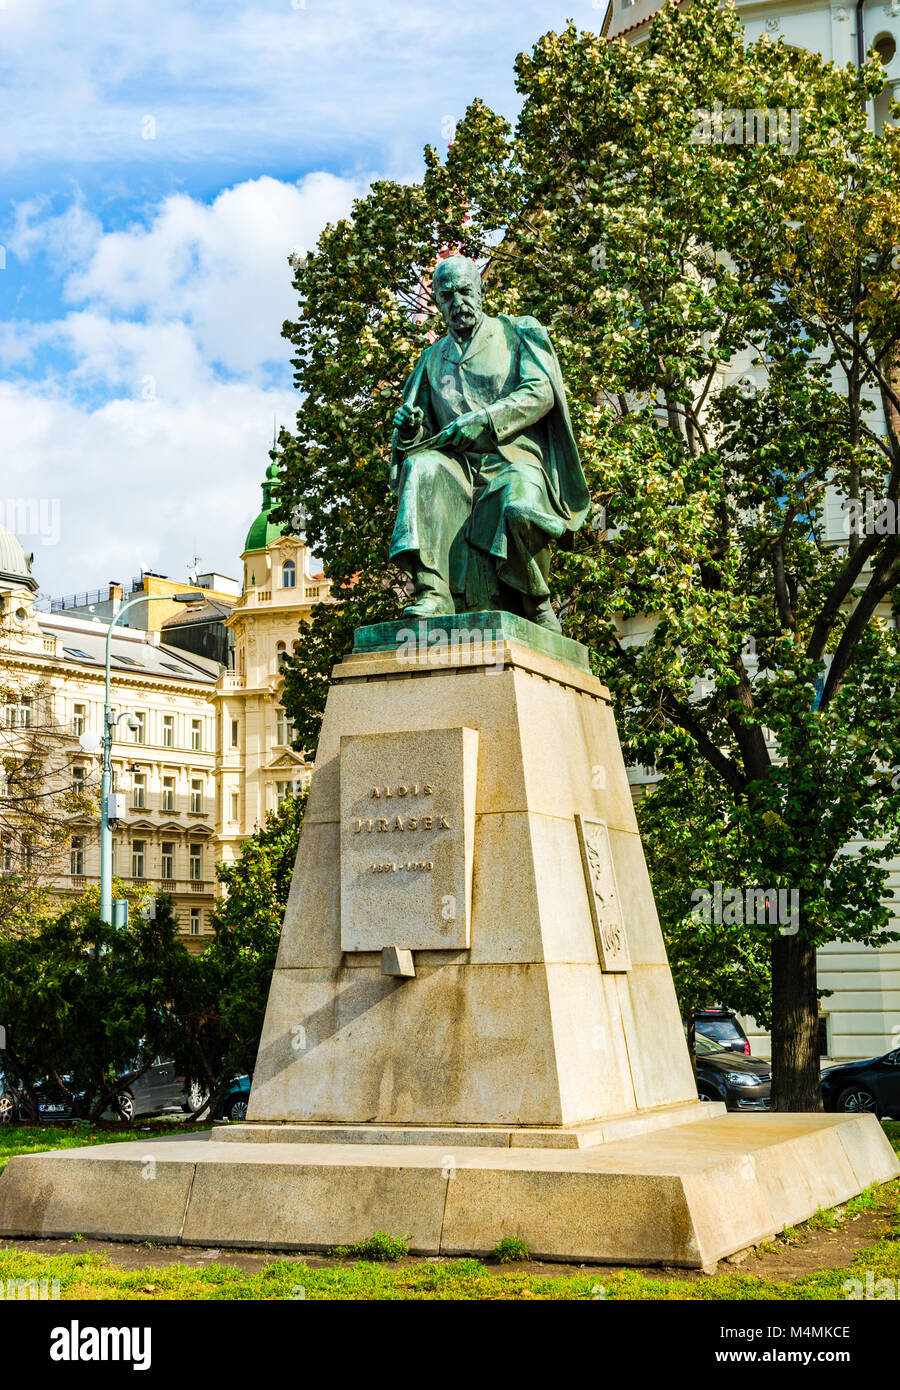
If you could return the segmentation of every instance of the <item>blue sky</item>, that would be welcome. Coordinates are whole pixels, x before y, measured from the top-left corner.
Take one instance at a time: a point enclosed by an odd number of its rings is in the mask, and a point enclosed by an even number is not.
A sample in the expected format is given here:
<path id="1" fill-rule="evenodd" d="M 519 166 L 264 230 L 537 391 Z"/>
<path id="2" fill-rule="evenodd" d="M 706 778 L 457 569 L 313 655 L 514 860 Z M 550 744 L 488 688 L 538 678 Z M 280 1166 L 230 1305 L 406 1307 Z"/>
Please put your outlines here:
<path id="1" fill-rule="evenodd" d="M 409 0 L 231 0 L 0 0 L 0 264 L 0 431 L 5 453 L 0 503 L 33 496 L 59 502 L 60 536 L 23 536 L 43 592 L 55 595 L 129 578 L 143 566 L 182 576 L 196 554 L 204 567 L 237 576 L 243 537 L 255 512 L 274 419 L 289 424 L 297 406 L 280 325 L 294 311 L 286 256 L 314 243 L 323 224 L 342 216 L 374 177 L 416 178 L 425 142 L 445 148 L 444 130 L 476 95 L 509 117 L 515 117 L 514 55 L 571 17 L 583 28 L 600 28 L 606 0 L 502 0 L 421 5 Z"/>

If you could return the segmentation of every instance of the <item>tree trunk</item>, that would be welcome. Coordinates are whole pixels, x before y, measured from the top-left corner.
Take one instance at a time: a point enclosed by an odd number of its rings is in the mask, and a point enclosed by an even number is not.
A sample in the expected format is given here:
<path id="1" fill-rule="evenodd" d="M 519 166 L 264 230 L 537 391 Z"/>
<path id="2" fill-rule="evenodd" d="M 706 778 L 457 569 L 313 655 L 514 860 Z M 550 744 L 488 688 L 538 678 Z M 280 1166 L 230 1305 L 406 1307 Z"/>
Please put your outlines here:
<path id="1" fill-rule="evenodd" d="M 822 1109 L 818 1044 L 818 1001 L 815 945 L 797 934 L 777 937 L 772 946 L 772 1110 L 783 1112 L 814 1112 Z"/>

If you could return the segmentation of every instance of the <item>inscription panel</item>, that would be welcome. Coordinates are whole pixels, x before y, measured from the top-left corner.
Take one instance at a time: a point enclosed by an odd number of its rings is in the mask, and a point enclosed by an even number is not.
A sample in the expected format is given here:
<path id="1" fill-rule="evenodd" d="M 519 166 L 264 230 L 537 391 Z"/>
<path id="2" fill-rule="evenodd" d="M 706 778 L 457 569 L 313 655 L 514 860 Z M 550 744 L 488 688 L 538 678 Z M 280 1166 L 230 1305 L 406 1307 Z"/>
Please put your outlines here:
<path id="1" fill-rule="evenodd" d="M 380 951 L 389 945 L 404 950 L 469 948 L 478 743 L 478 731 L 458 727 L 411 732 L 343 736 L 340 754 L 341 856 L 341 945 L 343 951 Z"/>
<path id="2" fill-rule="evenodd" d="M 590 820 L 578 815 L 576 821 L 601 969 L 608 972 L 625 972 L 631 969 L 630 955 L 607 827 L 604 822 Z"/>

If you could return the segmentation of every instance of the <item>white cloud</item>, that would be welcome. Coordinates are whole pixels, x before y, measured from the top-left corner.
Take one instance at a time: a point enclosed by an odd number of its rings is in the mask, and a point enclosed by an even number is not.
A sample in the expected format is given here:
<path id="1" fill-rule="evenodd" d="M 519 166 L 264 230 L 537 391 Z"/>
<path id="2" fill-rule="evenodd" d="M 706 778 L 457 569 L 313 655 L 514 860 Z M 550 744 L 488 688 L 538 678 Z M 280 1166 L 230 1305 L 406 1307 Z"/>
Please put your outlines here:
<path id="1" fill-rule="evenodd" d="M 46 545 L 40 535 L 21 537 L 26 549 L 35 551 L 34 572 L 43 591 L 54 594 L 97 587 L 114 578 L 126 582 L 145 565 L 182 578 L 194 553 L 201 556 L 204 565 L 239 578 L 239 557 L 248 527 L 260 508 L 260 487 L 270 446 L 273 416 L 289 424 L 296 402 L 291 392 L 215 383 L 185 401 L 117 399 L 91 412 L 65 401 L 42 396 L 25 386 L 0 385 L 0 432 L 5 440 L 9 465 L 4 469 L 3 499 L 44 498 L 59 502 L 60 530 L 58 545 Z"/>
<path id="2" fill-rule="evenodd" d="M 78 198 L 64 212 L 55 215 L 47 213 L 48 200 L 42 196 L 18 204 L 15 208 L 14 225 L 7 239 L 9 250 L 23 261 L 28 261 L 36 250 L 52 260 L 61 272 L 84 262 L 90 255 L 102 234 L 102 226 L 98 218 L 88 211 Z"/>
<path id="3" fill-rule="evenodd" d="M 112 159 L 157 164 L 174 159 L 190 162 L 215 157 L 263 170 L 271 153 L 289 151 L 294 159 L 320 163 L 333 153 L 344 169 L 405 136 L 404 159 L 419 155 L 423 139 L 439 140 L 442 115 L 458 116 L 474 95 L 513 108 L 512 66 L 516 53 L 572 14 L 587 28 L 600 28 L 604 11 L 583 0 L 573 7 L 567 0 L 458 0 L 454 7 L 403 0 L 307 0 L 305 5 L 288 0 L 152 0 L 78 0 L 5 0 L 0 13 L 0 75 L 12 120 L 0 124 L 0 162 L 12 167 L 42 158 L 88 166 Z M 155 117 L 155 139 L 142 139 L 145 114 Z"/>
<path id="4" fill-rule="evenodd" d="M 298 402 L 289 385 L 289 347 L 280 337 L 281 323 L 297 309 L 286 257 L 291 249 L 313 246 L 324 223 L 345 215 L 362 184 L 317 172 L 293 186 L 264 176 L 222 191 L 209 206 L 182 194 L 164 199 L 143 224 L 108 234 L 78 209 L 51 216 L 37 203 L 20 210 L 16 232 L 19 257 L 55 259 L 62 273 L 64 297 L 76 307 L 51 323 L 0 323 L 0 358 L 8 368 L 28 369 L 32 379 L 12 381 L 0 390 L 0 435 L 5 442 L 4 496 L 59 498 L 63 528 L 57 548 L 32 537 L 38 581 L 52 593 L 93 587 L 111 578 L 128 577 L 144 562 L 178 575 L 195 552 L 212 568 L 236 575 L 244 535 L 259 506 L 259 489 L 270 445 L 273 416 L 289 426 Z M 283 367 L 284 387 L 272 387 L 272 365 Z M 63 249 L 78 244 L 67 261 Z"/>
<path id="5" fill-rule="evenodd" d="M 171 334 L 158 331 L 160 326 L 178 324 L 189 334 L 200 357 L 233 373 L 254 375 L 270 363 L 288 364 L 290 352 L 280 335 L 282 322 L 296 310 L 287 255 L 314 245 L 324 224 L 348 214 L 352 199 L 364 191 L 365 183 L 316 171 L 294 185 L 265 176 L 222 191 L 209 206 L 184 194 L 166 197 L 145 221 L 121 231 L 106 232 L 76 204 L 62 214 L 42 217 L 40 203 L 19 206 L 11 247 L 22 260 L 44 255 L 66 270 L 62 294 L 67 301 L 84 307 L 81 313 L 58 321 L 59 344 L 91 354 L 86 370 L 97 371 L 107 354 L 111 384 L 122 385 L 133 358 L 141 358 L 140 375 L 172 376 L 174 390 L 182 368 L 168 356 L 174 347 L 178 360 L 184 355 Z M 121 329 L 122 317 L 148 325 L 152 332 Z M 193 366 L 184 386 L 194 384 Z M 107 328 L 97 321 L 97 315 L 105 316 Z M 154 344 L 160 349 L 154 365 Z"/>

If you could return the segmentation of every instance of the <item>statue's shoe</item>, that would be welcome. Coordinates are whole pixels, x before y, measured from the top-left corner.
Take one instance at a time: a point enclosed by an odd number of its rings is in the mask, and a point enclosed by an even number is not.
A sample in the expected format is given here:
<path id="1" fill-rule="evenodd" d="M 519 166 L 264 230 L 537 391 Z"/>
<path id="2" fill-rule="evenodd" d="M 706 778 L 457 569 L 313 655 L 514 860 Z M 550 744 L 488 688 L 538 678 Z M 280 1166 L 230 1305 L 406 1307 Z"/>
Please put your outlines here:
<path id="1" fill-rule="evenodd" d="M 528 618 L 534 624 L 555 632 L 561 633 L 561 626 L 554 612 L 549 599 L 547 599 L 536 607 L 535 611 Z"/>
<path id="2" fill-rule="evenodd" d="M 426 597 L 403 609 L 403 616 L 427 618 L 435 616 L 454 615 L 456 610 L 452 600 L 443 598 L 437 595 Z"/>

